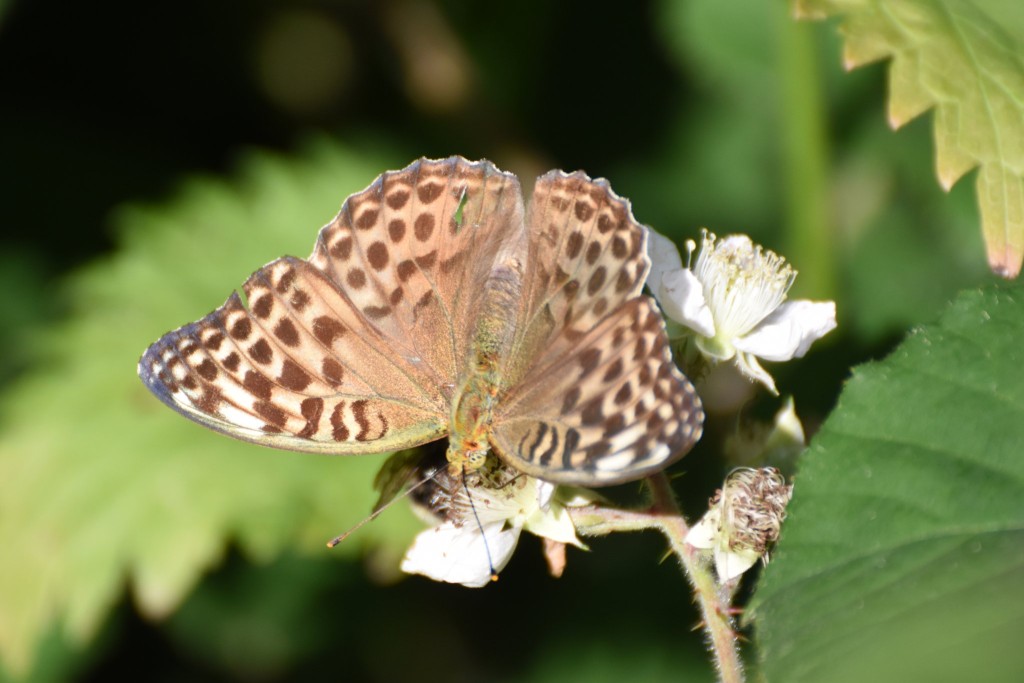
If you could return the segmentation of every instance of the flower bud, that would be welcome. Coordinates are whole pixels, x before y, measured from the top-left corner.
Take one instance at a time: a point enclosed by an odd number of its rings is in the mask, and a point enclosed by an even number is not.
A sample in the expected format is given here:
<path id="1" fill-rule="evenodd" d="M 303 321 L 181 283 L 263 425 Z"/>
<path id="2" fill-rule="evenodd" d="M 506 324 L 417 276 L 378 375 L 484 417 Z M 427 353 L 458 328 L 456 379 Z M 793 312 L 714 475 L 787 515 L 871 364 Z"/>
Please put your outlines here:
<path id="1" fill-rule="evenodd" d="M 721 489 L 711 498 L 709 510 L 687 535 L 686 542 L 695 548 L 712 550 L 717 573 L 721 582 L 731 581 L 753 566 L 760 557 L 767 561 L 767 553 L 779 536 L 787 505 L 792 495 L 792 486 L 787 484 L 777 469 L 768 467 L 759 469 L 741 468 L 730 473 Z"/>

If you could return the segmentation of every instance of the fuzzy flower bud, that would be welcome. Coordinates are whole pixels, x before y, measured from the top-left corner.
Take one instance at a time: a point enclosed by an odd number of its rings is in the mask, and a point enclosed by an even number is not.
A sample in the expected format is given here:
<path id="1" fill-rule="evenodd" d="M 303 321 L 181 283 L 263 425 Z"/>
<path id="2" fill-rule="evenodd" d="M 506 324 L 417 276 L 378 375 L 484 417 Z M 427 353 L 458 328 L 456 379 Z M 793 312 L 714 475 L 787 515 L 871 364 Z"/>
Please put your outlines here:
<path id="1" fill-rule="evenodd" d="M 788 502 L 792 494 L 792 485 L 787 485 L 779 471 L 773 468 L 750 469 L 742 468 L 731 472 L 721 489 L 711 498 L 709 510 L 687 535 L 686 542 L 693 547 L 712 551 L 718 576 L 723 583 L 737 578 L 763 557 L 766 562 L 768 551 L 778 538 Z"/>

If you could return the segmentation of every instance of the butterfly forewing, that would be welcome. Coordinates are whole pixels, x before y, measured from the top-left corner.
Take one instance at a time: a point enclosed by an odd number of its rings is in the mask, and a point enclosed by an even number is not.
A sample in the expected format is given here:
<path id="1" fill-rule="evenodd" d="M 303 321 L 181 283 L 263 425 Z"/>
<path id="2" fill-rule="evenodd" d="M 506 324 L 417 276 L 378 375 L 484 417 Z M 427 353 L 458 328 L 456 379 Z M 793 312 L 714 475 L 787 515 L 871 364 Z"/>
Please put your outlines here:
<path id="1" fill-rule="evenodd" d="M 319 452 L 351 453 L 374 452 L 427 442 L 444 435 L 448 422 L 440 407 L 433 405 L 410 377 L 410 369 L 374 349 L 353 330 L 341 334 L 341 325 L 304 327 L 279 297 L 274 297 L 274 312 L 261 319 L 257 313 L 268 305 L 259 298 L 247 312 L 236 293 L 225 305 L 201 320 L 169 333 L 148 349 L 140 362 L 140 376 L 161 400 L 193 420 L 237 438 L 281 448 Z M 251 280 L 269 278 L 275 269 L 292 268 L 298 273 L 310 267 L 306 263 L 281 260 L 256 273 Z M 303 309 L 311 314 L 327 312 L 313 285 L 301 288 L 312 299 Z M 308 279 L 296 274 L 298 286 L 310 284 Z"/>
<path id="2" fill-rule="evenodd" d="M 632 299 L 613 311 L 574 343 L 557 345 L 563 351 L 545 355 L 501 405 L 492 432 L 492 444 L 509 463 L 535 476 L 564 484 L 605 485 L 631 480 L 660 469 L 685 454 L 699 438 L 704 414 L 693 386 L 678 372 L 670 353 L 662 319 L 650 299 L 644 297 Z"/>
<path id="3" fill-rule="evenodd" d="M 578 336 L 588 331 L 610 312 L 639 294 L 649 266 L 645 249 L 646 230 L 633 219 L 627 201 L 617 196 L 604 179 L 592 180 L 581 172 L 552 171 L 537 179 L 528 209 L 527 225 L 530 236 L 530 253 L 524 285 L 524 304 L 527 308 L 517 335 L 515 355 L 516 367 L 509 374 L 514 376 L 536 360 L 539 354 L 557 352 L 572 345 Z"/>
<path id="4" fill-rule="evenodd" d="M 403 170 L 385 174 L 364 191 L 348 198 L 336 219 L 323 229 L 309 262 L 285 256 L 253 274 L 244 286 L 250 308 L 246 310 L 237 294 L 206 318 L 167 334 L 146 351 L 138 367 L 143 380 L 164 402 L 197 422 L 236 437 L 266 445 L 297 450 L 343 453 L 381 452 L 431 441 L 447 433 L 450 396 L 465 357 L 473 293 L 490 271 L 495 255 L 518 234 L 522 242 L 522 202 L 517 180 L 486 163 L 454 158 L 437 162 L 422 160 Z"/>
<path id="5" fill-rule="evenodd" d="M 356 307 L 379 334 L 377 343 L 431 368 L 436 374 L 432 389 L 450 394 L 466 359 L 475 313 L 473 296 L 480 291 L 493 266 L 496 254 L 510 241 L 523 240 L 522 199 L 517 179 L 486 162 L 469 162 L 458 157 L 439 161 L 422 160 L 401 171 L 384 173 L 369 189 L 349 198 L 337 218 L 322 231 L 310 262 L 329 276 L 352 299 Z"/>

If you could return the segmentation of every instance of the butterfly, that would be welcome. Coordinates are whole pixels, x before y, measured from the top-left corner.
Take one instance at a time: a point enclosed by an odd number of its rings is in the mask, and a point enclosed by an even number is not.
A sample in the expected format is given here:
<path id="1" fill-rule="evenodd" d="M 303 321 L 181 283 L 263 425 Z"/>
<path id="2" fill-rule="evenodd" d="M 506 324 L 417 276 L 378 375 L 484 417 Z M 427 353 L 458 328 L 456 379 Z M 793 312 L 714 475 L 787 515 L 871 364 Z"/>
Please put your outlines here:
<path id="1" fill-rule="evenodd" d="M 164 335 L 144 352 L 137 369 L 142 380 L 160 400 L 193 421 L 236 438 L 276 448 L 333 454 L 382 454 L 448 437 L 450 468 L 473 471 L 493 454 L 518 471 L 555 483 L 591 486 L 610 485 L 641 478 L 682 457 L 700 437 L 704 414 L 695 389 L 673 364 L 663 320 L 652 299 L 639 295 L 650 266 L 646 251 L 647 232 L 605 180 L 554 170 L 538 178 L 527 205 L 517 177 L 483 161 L 453 157 L 441 160 L 420 159 L 402 170 L 383 173 L 366 189 L 347 198 L 336 218 L 321 229 L 310 258 L 281 257 L 259 269 L 213 313 Z"/>

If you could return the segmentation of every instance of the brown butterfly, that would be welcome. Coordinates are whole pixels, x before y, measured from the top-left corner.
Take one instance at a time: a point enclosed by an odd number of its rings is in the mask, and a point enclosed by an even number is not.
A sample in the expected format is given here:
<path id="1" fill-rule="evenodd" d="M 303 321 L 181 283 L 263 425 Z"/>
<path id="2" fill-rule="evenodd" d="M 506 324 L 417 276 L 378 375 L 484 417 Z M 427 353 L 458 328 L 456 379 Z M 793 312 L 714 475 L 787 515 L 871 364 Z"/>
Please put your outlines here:
<path id="1" fill-rule="evenodd" d="M 639 295 L 649 267 L 646 229 L 633 219 L 628 202 L 614 194 L 606 180 L 553 170 L 537 179 L 529 205 L 525 205 L 518 179 L 487 162 L 454 157 L 442 160 L 420 159 L 403 170 L 384 173 L 369 188 L 346 199 L 338 216 L 321 231 L 309 260 L 285 256 L 256 271 L 243 286 L 247 303 L 236 293 L 206 317 L 166 334 L 145 351 L 138 374 L 158 398 L 188 418 L 239 439 L 284 449 L 339 454 L 388 452 L 448 437 L 451 467 L 474 469 L 492 452 L 519 471 L 557 483 L 600 486 L 636 479 L 662 468 L 685 454 L 700 437 L 704 414 L 694 388 L 673 364 L 663 321 L 652 300 Z"/>

